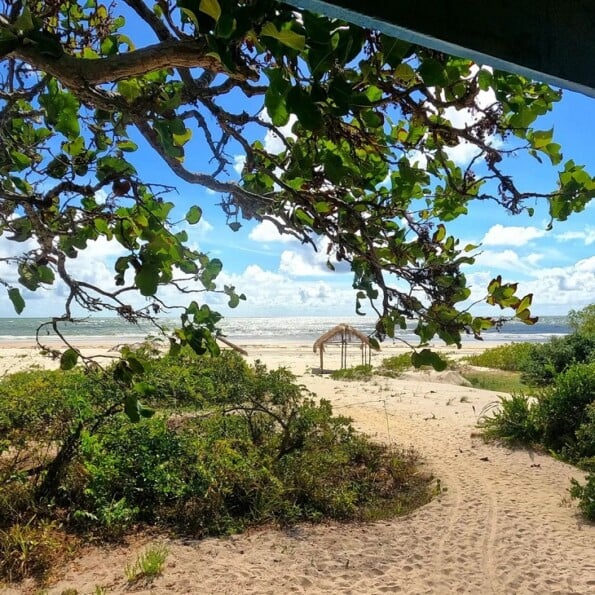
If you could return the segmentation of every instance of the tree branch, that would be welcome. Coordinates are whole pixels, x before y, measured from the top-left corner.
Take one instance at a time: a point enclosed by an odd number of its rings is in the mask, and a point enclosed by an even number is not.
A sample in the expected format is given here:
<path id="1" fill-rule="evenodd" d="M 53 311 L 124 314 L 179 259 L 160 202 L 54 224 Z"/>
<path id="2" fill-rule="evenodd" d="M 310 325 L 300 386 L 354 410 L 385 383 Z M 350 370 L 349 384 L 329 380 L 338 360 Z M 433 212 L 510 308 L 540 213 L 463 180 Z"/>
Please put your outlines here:
<path id="1" fill-rule="evenodd" d="M 237 65 L 238 69 L 233 73 L 227 72 L 219 60 L 208 54 L 210 50 L 205 42 L 200 40 L 184 41 L 173 40 L 162 42 L 134 51 L 98 59 L 79 58 L 64 54 L 57 58 L 41 51 L 36 44 L 21 45 L 8 55 L 22 60 L 38 70 L 48 73 L 60 80 L 64 85 L 75 90 L 84 86 L 95 86 L 149 73 L 160 69 L 177 68 L 199 68 L 218 73 L 225 72 L 231 78 L 242 81 L 249 80 L 258 80 L 257 73 L 245 65 Z"/>

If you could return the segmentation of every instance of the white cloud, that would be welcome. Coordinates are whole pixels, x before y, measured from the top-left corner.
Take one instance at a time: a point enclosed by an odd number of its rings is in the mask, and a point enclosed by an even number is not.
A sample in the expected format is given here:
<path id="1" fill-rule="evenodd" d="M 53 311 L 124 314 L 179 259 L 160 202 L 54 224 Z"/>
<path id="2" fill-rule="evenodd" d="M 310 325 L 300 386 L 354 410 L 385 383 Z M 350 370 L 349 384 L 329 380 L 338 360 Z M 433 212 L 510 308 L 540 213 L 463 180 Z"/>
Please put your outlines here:
<path id="1" fill-rule="evenodd" d="M 332 278 L 321 280 L 292 279 L 281 273 L 265 270 L 257 265 L 249 265 L 241 274 L 230 274 L 223 272 L 218 279 L 218 285 L 228 284 L 235 286 L 237 291 L 245 293 L 248 301 L 242 303 L 238 309 L 231 311 L 226 309 L 227 297 L 204 293 L 204 297 L 209 304 L 223 312 L 237 316 L 280 315 L 291 315 L 296 313 L 316 315 L 327 315 L 353 313 L 355 299 L 353 290 L 348 286 L 332 284 Z"/>
<path id="2" fill-rule="evenodd" d="M 595 256 L 581 260 L 567 267 L 556 267 L 549 269 L 541 269 L 533 281 L 521 283 L 521 291 L 534 293 L 535 297 L 534 301 L 536 313 L 539 306 L 563 305 L 574 308 L 578 304 L 587 304 L 592 302 L 595 294 Z"/>
<path id="3" fill-rule="evenodd" d="M 500 224 L 496 224 L 489 229 L 482 240 L 482 244 L 488 246 L 522 246 L 537 238 L 544 236 L 547 232 L 531 226 L 526 227 L 516 226 L 504 226 Z"/>
<path id="4" fill-rule="evenodd" d="M 408 152 L 406 156 L 409 161 L 411 165 L 416 166 L 421 169 L 426 169 L 427 165 L 427 155 L 421 151 L 417 150 L 413 150 Z M 387 177 L 390 182 L 390 172 Z"/>
<path id="5" fill-rule="evenodd" d="M 508 249 L 500 252 L 488 250 L 482 252 L 477 255 L 475 259 L 476 264 L 485 269 L 510 271 L 530 273 L 535 268 L 531 262 L 527 263 L 513 250 Z"/>
<path id="6" fill-rule="evenodd" d="M 584 231 L 571 231 L 562 233 L 555 236 L 556 241 L 562 242 L 579 240 L 583 242 L 587 247 L 595 242 L 595 227 L 587 226 Z"/>
<path id="7" fill-rule="evenodd" d="M 295 237 L 291 235 L 279 233 L 278 228 L 270 221 L 266 220 L 257 224 L 250 232 L 248 238 L 254 241 L 265 243 L 271 242 L 284 243 L 296 242 L 297 241 Z"/>
<path id="8" fill-rule="evenodd" d="M 326 238 L 320 238 L 317 243 L 317 250 L 314 250 L 312 246 L 308 244 L 301 244 L 290 250 L 286 250 L 282 252 L 280 259 L 279 271 L 292 277 L 326 276 L 350 271 L 350 265 L 345 261 L 337 262 L 332 251 L 328 252 L 329 240 Z M 326 264 L 329 260 L 334 267 L 334 271 L 330 270 Z"/>
<path id="9" fill-rule="evenodd" d="M 234 162 L 233 169 L 238 173 L 236 174 L 241 175 L 246 159 L 245 155 L 243 155 L 237 154 L 239 155 L 234 155 Z"/>
<path id="10" fill-rule="evenodd" d="M 264 149 L 271 154 L 278 154 L 284 151 L 286 147 L 285 144 L 279 136 L 271 130 L 267 130 L 264 139 Z M 279 127 L 279 132 L 285 137 L 293 137 L 292 128 L 298 118 L 293 114 L 291 114 L 286 125 Z M 261 118 L 265 121 L 270 121 L 266 112 Z"/>

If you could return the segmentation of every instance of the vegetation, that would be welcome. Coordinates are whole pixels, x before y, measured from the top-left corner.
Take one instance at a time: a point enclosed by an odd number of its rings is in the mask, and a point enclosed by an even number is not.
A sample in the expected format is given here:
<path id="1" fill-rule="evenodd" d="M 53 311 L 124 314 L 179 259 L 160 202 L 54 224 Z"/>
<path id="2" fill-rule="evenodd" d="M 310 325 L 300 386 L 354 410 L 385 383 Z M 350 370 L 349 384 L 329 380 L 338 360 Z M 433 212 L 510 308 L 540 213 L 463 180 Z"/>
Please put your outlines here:
<path id="1" fill-rule="evenodd" d="M 586 484 L 582 486 L 576 481 L 572 482 L 571 495 L 579 500 L 579 506 L 588 518 L 595 521 L 595 352 L 592 341 L 593 337 L 583 333 L 592 311 L 592 304 L 582 311 L 573 313 L 574 321 L 582 321 L 572 325 L 579 331 L 561 339 L 555 339 L 544 345 L 532 346 L 520 366 L 527 376 L 543 387 L 531 397 L 521 391 L 509 397 L 501 398 L 497 407 L 491 407 L 483 412 L 481 424 L 487 437 L 503 439 L 507 441 L 535 445 L 545 448 L 556 455 L 589 471 Z M 498 356 L 497 360 L 507 359 Z"/>
<path id="2" fill-rule="evenodd" d="M 470 364 L 476 366 L 491 368 L 507 371 L 521 371 L 524 362 L 532 351 L 533 347 L 530 343 L 511 343 L 490 348 L 478 354 L 467 356 L 463 359 Z"/>
<path id="3" fill-rule="evenodd" d="M 531 385 L 544 386 L 552 383 L 559 374 L 576 364 L 595 361 L 595 336 L 588 336 L 575 333 L 560 338 L 554 337 L 548 343 L 531 345 L 531 349 L 521 363 L 521 377 L 523 381 Z"/>
<path id="4" fill-rule="evenodd" d="M 444 224 L 465 215 L 476 201 L 494 200 L 508 214 L 533 213 L 535 198 L 545 199 L 553 223 L 583 210 L 595 194 L 595 181 L 582 166 L 564 158 L 551 132 L 535 123 L 562 97 L 559 91 L 521 76 L 481 67 L 470 62 L 271 0 L 234 1 L 230 0 L 103 3 L 98 0 L 53 2 L 5 0 L 0 3 L 0 234 L 15 245 L 0 258 L 7 265 L 2 283 L 17 313 L 24 312 L 31 291 L 59 286 L 65 297 L 63 314 L 48 322 L 55 332 L 63 336 L 63 322 L 75 319 L 74 305 L 93 312 L 110 311 L 132 321 L 153 320 L 169 307 L 181 307 L 180 328 L 170 336 L 173 351 L 189 344 L 196 352 L 218 351 L 212 339 L 220 315 L 186 294 L 220 291 L 234 308 L 246 297 L 232 286 L 216 284 L 223 263 L 193 248 L 182 225 L 197 225 L 203 213 L 199 205 L 176 206 L 167 196 L 173 190 L 143 173 L 143 156 L 151 151 L 175 178 L 213 191 L 231 230 L 240 230 L 243 220 L 269 221 L 282 231 L 327 251 L 329 269 L 346 261 L 353 272 L 356 311 L 367 304 L 378 315 L 377 338 L 396 335 L 409 318 L 419 320 L 415 331 L 423 345 L 436 336 L 448 344 L 459 344 L 463 333 L 475 335 L 501 322 L 499 317 L 475 317 L 463 303 L 471 293 L 462 267 L 474 262 L 474 245 L 461 246 Z M 523 153 L 559 168 L 558 185 L 547 192 L 519 188 L 509 169 L 515 157 Z M 113 284 L 97 285 L 77 273 L 94 242 L 101 240 L 118 247 L 119 255 L 112 264 Z M 516 296 L 516 285 L 495 277 L 483 297 L 527 324 L 535 323 L 530 311 L 532 296 Z M 451 149 L 464 143 L 475 154 L 468 164 L 456 164 Z M 63 368 L 73 367 L 81 354 L 72 346 L 60 355 Z M 163 286 L 179 290 L 184 303 L 164 298 Z M 279 139 L 274 151 L 263 140 L 268 135 Z M 243 164 L 238 178 L 232 165 Z M 420 366 L 434 361 L 423 355 Z"/>
<path id="5" fill-rule="evenodd" d="M 595 336 L 595 303 L 587 306 L 579 311 L 571 310 L 568 315 L 569 323 L 574 332 L 577 334 L 589 337 Z"/>
<path id="6" fill-rule="evenodd" d="M 355 431 L 347 418 L 333 416 L 329 402 L 313 400 L 285 369 L 268 371 L 262 364 L 251 368 L 233 351 L 214 357 L 198 357 L 188 350 L 177 357 L 156 357 L 146 352 L 135 353 L 145 368 L 140 388 L 117 383 L 110 371 L 28 372 L 5 378 L 0 383 L 0 577 L 13 581 L 29 575 L 41 576 L 60 555 L 68 535 L 84 534 L 113 539 L 140 525 L 159 525 L 197 536 L 233 533 L 253 524 L 340 519 L 371 519 L 401 514 L 429 500 L 428 479 L 419 473 L 414 455 L 374 443 Z M 144 393 L 142 408 L 158 407 L 160 412 L 131 421 L 125 411 L 131 393 L 138 400 L 139 389 Z M 130 569 L 130 575 L 147 577 L 158 564 L 148 555 Z"/>
<path id="7" fill-rule="evenodd" d="M 374 373 L 374 368 L 370 365 L 363 364 L 337 370 L 331 371 L 331 378 L 335 380 L 342 380 L 353 381 L 358 380 L 358 381 L 371 379 Z"/>
<path id="8" fill-rule="evenodd" d="M 531 388 L 521 382 L 519 373 L 500 370 L 496 371 L 487 371 L 462 368 L 460 371 L 463 377 L 475 388 L 497 392 L 514 393 L 523 392 L 527 394 L 532 392 Z"/>
<path id="9" fill-rule="evenodd" d="M 142 580 L 149 582 L 161 574 L 169 552 L 167 548 L 163 545 L 159 545 L 148 548 L 138 556 L 134 564 L 128 564 L 125 569 L 126 577 L 129 583 L 137 583 Z"/>
<path id="10" fill-rule="evenodd" d="M 410 352 L 383 359 L 381 365 L 377 368 L 376 373 L 383 376 L 392 377 L 398 377 L 404 372 L 413 367 L 412 358 Z"/>

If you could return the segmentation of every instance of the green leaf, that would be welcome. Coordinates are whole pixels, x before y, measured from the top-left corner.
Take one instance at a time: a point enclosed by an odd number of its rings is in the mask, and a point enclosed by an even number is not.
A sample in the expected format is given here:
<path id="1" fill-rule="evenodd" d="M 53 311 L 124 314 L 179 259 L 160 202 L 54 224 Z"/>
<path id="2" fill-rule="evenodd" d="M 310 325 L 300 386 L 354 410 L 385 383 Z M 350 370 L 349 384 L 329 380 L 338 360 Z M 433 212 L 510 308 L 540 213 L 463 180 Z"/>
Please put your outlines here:
<path id="1" fill-rule="evenodd" d="M 28 7 L 29 6 L 25 6 L 22 13 L 18 16 L 13 25 L 16 30 L 26 33 L 34 29 L 34 25 L 32 15 Z"/>
<path id="2" fill-rule="evenodd" d="M 445 238 L 446 234 L 446 229 L 444 225 L 443 224 L 439 224 L 433 236 L 433 242 L 439 243 L 440 242 Z"/>
<path id="3" fill-rule="evenodd" d="M 397 67 L 394 72 L 394 76 L 398 79 L 402 81 L 407 85 L 411 84 L 415 79 L 415 72 L 413 68 L 409 64 L 405 63 L 400 63 Z"/>
<path id="4" fill-rule="evenodd" d="M 60 370 L 69 370 L 75 367 L 77 363 L 79 355 L 74 349 L 68 349 L 62 353 L 60 360 Z"/>
<path id="5" fill-rule="evenodd" d="M 125 359 L 129 366 L 132 373 L 135 374 L 143 374 L 145 370 L 145 367 L 139 359 L 132 355 L 128 354 Z"/>
<path id="6" fill-rule="evenodd" d="M 123 141 L 117 141 L 116 146 L 121 150 L 127 152 L 133 152 L 137 150 L 138 149 L 138 145 L 134 142 L 130 140 L 125 140 Z"/>
<path id="7" fill-rule="evenodd" d="M 152 296 L 156 293 L 159 281 L 159 271 L 156 265 L 152 263 L 147 263 L 142 266 L 135 276 L 135 283 L 139 290 L 143 296 Z"/>
<path id="8" fill-rule="evenodd" d="M 518 306 L 517 307 L 517 314 L 521 311 L 525 310 L 531 306 L 533 297 L 533 294 L 529 294 L 522 298 Z"/>
<path id="9" fill-rule="evenodd" d="M 140 422 L 139 402 L 137 396 L 134 394 L 128 394 L 125 399 L 124 404 L 124 410 L 129 419 L 134 423 Z"/>
<path id="10" fill-rule="evenodd" d="M 217 22 L 221 16 L 221 8 L 217 0 L 201 0 L 199 10 L 214 19 L 215 22 Z"/>
<path id="11" fill-rule="evenodd" d="M 428 349 L 423 349 L 422 351 L 413 353 L 411 357 L 412 364 L 417 368 L 424 366 L 431 366 L 437 371 L 441 371 L 445 370 L 447 366 L 447 362 L 442 359 L 439 354 Z"/>
<path id="12" fill-rule="evenodd" d="M 532 140 L 533 147 L 537 149 L 543 149 L 551 143 L 553 135 L 553 129 L 542 131 L 537 131 L 533 132 L 530 136 L 530 140 Z"/>
<path id="13" fill-rule="evenodd" d="M 235 30 L 237 26 L 237 21 L 233 16 L 228 14 L 223 14 L 220 18 L 217 23 L 215 30 L 215 34 L 219 37 L 226 39 L 230 38 Z"/>
<path id="14" fill-rule="evenodd" d="M 140 416 L 141 417 L 147 419 L 153 417 L 155 414 L 155 410 L 152 408 L 143 405 L 142 406 L 140 402 L 138 402 L 138 412 Z"/>
<path id="15" fill-rule="evenodd" d="M 442 86 L 446 84 L 447 80 L 447 74 L 442 64 L 433 58 L 425 58 L 418 71 L 423 80 L 424 84 L 428 86 Z"/>
<path id="16" fill-rule="evenodd" d="M 22 297 L 18 288 L 10 288 L 8 291 L 9 298 L 13 304 L 15 310 L 17 314 L 21 314 L 25 307 L 25 302 Z"/>
<path id="17" fill-rule="evenodd" d="M 197 224 L 200 220 L 202 216 L 202 212 L 201 208 L 194 204 L 188 211 L 185 218 L 188 223 L 192 225 Z"/>
<path id="18" fill-rule="evenodd" d="M 303 51 L 305 48 L 305 36 L 286 29 L 279 31 L 273 22 L 266 22 L 261 29 L 261 35 L 271 37 L 278 40 L 281 43 L 289 47 L 298 51 Z"/>
<path id="19" fill-rule="evenodd" d="M 478 83 L 480 90 L 487 91 L 490 87 L 492 83 L 493 78 L 491 72 L 485 69 L 480 69 L 477 76 L 478 78 Z"/>

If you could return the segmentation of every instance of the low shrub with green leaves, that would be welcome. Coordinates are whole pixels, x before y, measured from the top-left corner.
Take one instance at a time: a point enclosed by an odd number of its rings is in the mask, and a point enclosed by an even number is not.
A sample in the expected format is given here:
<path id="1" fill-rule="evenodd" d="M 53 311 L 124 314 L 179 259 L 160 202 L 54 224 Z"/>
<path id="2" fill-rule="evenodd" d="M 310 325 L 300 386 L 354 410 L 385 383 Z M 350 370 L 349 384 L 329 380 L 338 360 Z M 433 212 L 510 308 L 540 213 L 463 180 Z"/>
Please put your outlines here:
<path id="1" fill-rule="evenodd" d="M 511 343 L 487 349 L 481 353 L 465 357 L 464 360 L 472 365 L 508 371 L 520 371 L 525 360 L 532 351 L 532 344 L 528 343 Z"/>
<path id="2" fill-rule="evenodd" d="M 591 472 L 586 478 L 586 482 L 584 485 L 573 479 L 570 490 L 571 496 L 579 501 L 579 508 L 586 518 L 592 521 L 595 521 L 595 472 Z"/>
<path id="3" fill-rule="evenodd" d="M 576 432 L 589 421 L 589 406 L 595 402 L 595 362 L 590 364 L 577 364 L 570 367 L 556 377 L 551 388 L 545 390 L 539 400 L 539 414 L 542 426 L 542 441 L 547 448 L 564 454 L 578 460 L 591 454 L 591 449 L 595 449 L 595 443 L 589 444 L 583 439 L 583 450 L 578 446 Z"/>
<path id="4" fill-rule="evenodd" d="M 266 523 L 291 523 L 302 520 L 379 518 L 406 512 L 430 499 L 429 478 L 420 475 L 415 455 L 374 443 L 354 430 L 348 418 L 334 416 L 329 402 L 314 400 L 285 368 L 270 371 L 260 364 L 250 367 L 236 353 L 226 352 L 220 357 L 183 356 L 181 360 L 138 354 L 146 370 L 141 384 L 125 385 L 108 371 L 54 373 L 37 371 L 0 381 L 0 423 L 3 433 L 0 462 L 0 528 L 8 561 L 19 555 L 9 537 L 19 527 L 59 521 L 64 528 L 115 539 L 139 523 L 174 527 L 197 536 L 237 532 L 250 525 Z M 144 408 L 150 404 L 157 412 L 132 421 L 126 407 L 142 398 Z M 16 576 L 13 566 L 0 562 L 0 578 Z"/>
<path id="5" fill-rule="evenodd" d="M 332 371 L 331 373 L 331 379 L 337 380 L 358 381 L 371 379 L 374 373 L 374 369 L 372 365 L 364 364 Z"/>
<path id="6" fill-rule="evenodd" d="M 508 441 L 542 446 L 562 458 L 591 472 L 584 487 L 574 481 L 570 493 L 579 500 L 579 506 L 586 516 L 593 519 L 595 512 L 595 481 L 592 476 L 595 471 L 595 362 L 574 364 L 555 376 L 552 385 L 543 388 L 533 397 L 521 393 L 501 398 L 499 403 L 481 416 L 480 424 L 486 437 L 502 439 Z"/>
<path id="7" fill-rule="evenodd" d="M 481 413 L 479 424 L 487 438 L 498 438 L 513 444 L 535 444 L 539 442 L 542 436 L 542 432 L 539 422 L 538 408 L 534 399 L 522 393 L 514 393 L 508 397 L 500 397 L 497 403 L 492 404 Z M 488 415 L 491 410 L 492 415 Z"/>
<path id="8" fill-rule="evenodd" d="M 411 353 L 405 353 L 387 358 L 384 358 L 381 364 L 376 371 L 377 374 L 389 377 L 398 377 L 404 372 L 412 368 L 413 366 L 411 357 Z"/>
<path id="9" fill-rule="evenodd" d="M 595 336 L 580 335 L 576 333 L 562 337 L 553 337 L 549 342 L 541 344 L 532 344 L 525 358 L 521 360 L 520 369 L 522 373 L 521 378 L 527 384 L 538 386 L 543 386 L 551 384 L 557 376 L 575 364 L 595 362 Z"/>

